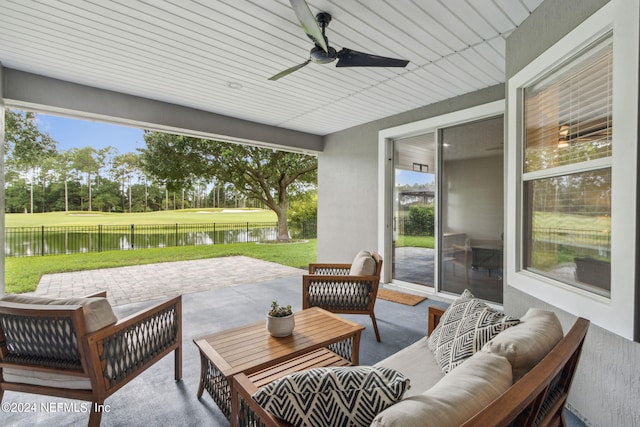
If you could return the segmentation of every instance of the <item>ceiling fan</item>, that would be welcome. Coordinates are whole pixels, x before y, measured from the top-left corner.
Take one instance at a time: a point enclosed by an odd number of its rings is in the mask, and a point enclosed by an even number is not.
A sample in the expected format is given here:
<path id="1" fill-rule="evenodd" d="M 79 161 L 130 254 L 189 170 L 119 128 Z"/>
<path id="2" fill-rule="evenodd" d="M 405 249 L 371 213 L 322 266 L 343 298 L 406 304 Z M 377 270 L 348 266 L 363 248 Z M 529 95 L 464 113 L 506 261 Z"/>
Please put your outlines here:
<path id="1" fill-rule="evenodd" d="M 314 17 L 310 9 L 305 0 L 290 0 L 291 5 L 307 36 L 314 42 L 315 46 L 311 49 L 309 59 L 302 63 L 281 72 L 268 79 L 271 80 L 277 80 L 302 68 L 312 62 L 320 64 L 326 64 L 338 60 L 335 67 L 404 67 L 410 62 L 407 60 L 383 57 L 356 51 L 346 48 L 337 51 L 328 44 L 328 39 L 325 34 L 325 30 L 332 18 L 330 14 L 325 12 L 320 12 Z"/>

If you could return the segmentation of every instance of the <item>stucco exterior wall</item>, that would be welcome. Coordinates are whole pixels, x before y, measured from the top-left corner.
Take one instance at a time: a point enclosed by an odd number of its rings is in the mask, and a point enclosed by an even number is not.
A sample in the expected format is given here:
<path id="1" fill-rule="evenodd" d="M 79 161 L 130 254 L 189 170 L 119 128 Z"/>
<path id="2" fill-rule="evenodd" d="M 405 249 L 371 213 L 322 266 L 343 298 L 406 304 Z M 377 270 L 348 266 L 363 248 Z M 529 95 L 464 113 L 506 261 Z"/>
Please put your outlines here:
<path id="1" fill-rule="evenodd" d="M 504 99 L 504 85 L 497 85 L 491 87 L 394 116 L 325 136 L 324 141 L 324 150 L 319 154 L 318 199 L 318 262 L 349 262 L 360 249 L 378 250 L 378 140 L 378 131 L 503 99 Z"/>
<path id="2" fill-rule="evenodd" d="M 640 426 L 640 410 L 638 406 L 640 399 L 640 375 L 637 370 L 640 365 L 640 344 L 622 338 L 592 324 L 587 335 L 582 354 L 569 399 L 569 407 L 589 425 L 600 426 Z M 579 24 L 608 2 L 604 0 L 546 0 L 507 40 L 507 80 L 519 71 Z M 510 314 L 520 316 L 531 306 L 556 311 L 566 331 L 576 318 L 572 315 L 564 312 L 538 299 L 517 290 L 506 283 L 504 293 L 504 310 Z M 633 282 L 625 286 L 634 286 Z"/>

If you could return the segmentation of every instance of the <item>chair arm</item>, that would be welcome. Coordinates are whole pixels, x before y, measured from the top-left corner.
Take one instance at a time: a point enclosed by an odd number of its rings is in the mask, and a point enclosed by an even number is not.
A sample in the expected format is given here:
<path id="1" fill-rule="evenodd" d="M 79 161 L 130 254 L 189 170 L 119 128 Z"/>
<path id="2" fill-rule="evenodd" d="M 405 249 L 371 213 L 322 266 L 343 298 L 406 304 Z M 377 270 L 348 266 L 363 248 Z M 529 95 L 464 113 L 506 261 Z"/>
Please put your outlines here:
<path id="1" fill-rule="evenodd" d="M 351 268 L 351 264 L 313 263 L 309 265 L 309 274 L 334 275 L 348 275 Z"/>
<path id="2" fill-rule="evenodd" d="M 428 336 L 430 336 L 438 324 L 445 311 L 445 309 L 433 306 L 429 306 L 428 311 Z"/>
<path id="3" fill-rule="evenodd" d="M 120 387 L 125 384 L 171 351 L 175 350 L 180 351 L 182 339 L 182 312 L 181 295 L 120 320 L 116 324 L 104 328 L 86 336 L 83 341 L 90 358 L 93 369 L 93 374 L 99 383 L 107 390 Z M 181 369 L 181 357 L 177 352 L 176 369 L 176 380 Z"/>
<path id="4" fill-rule="evenodd" d="M 341 282 L 346 283 L 350 283 L 365 282 L 370 281 L 379 283 L 379 277 L 375 275 L 363 275 L 359 276 L 353 275 L 329 275 L 309 274 L 307 275 L 303 275 L 303 285 L 305 282 L 324 283 Z"/>
<path id="5" fill-rule="evenodd" d="M 244 426 L 255 425 L 263 425 L 266 427 L 288 427 L 292 424 L 276 417 L 264 409 L 251 397 L 258 389 L 249 379 L 245 374 L 238 374 L 233 377 L 233 386 L 234 394 L 231 398 L 235 400 L 235 407 L 238 408 L 238 425 Z"/>
<path id="6" fill-rule="evenodd" d="M 526 374 L 506 391 L 481 411 L 463 424 L 464 427 L 481 427 L 489 425 L 496 427 L 541 425 L 565 425 L 563 412 L 577 365 L 579 361 L 585 337 L 590 324 L 589 320 L 582 318 L 578 318 L 570 330 L 543 359 Z"/>

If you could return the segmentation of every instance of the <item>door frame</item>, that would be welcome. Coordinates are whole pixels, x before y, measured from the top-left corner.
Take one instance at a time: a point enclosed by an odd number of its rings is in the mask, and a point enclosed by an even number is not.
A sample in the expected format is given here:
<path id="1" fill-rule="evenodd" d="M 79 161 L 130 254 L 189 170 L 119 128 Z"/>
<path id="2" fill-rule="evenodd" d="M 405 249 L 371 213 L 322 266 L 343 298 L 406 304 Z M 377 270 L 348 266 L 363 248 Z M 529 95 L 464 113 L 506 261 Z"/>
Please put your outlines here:
<path id="1" fill-rule="evenodd" d="M 393 209 L 393 175 L 394 171 L 393 158 L 393 140 L 405 138 L 431 132 L 436 134 L 436 152 L 440 152 L 439 129 L 500 115 L 505 115 L 505 100 L 500 100 L 469 108 L 382 130 L 378 132 L 378 249 L 382 257 L 390 262 L 384 262 L 380 280 L 384 283 L 393 283 L 425 295 L 434 295 L 439 293 L 439 277 L 440 255 L 437 249 L 435 256 L 435 267 L 434 288 L 392 280 L 392 269 Z M 436 250 L 439 246 L 439 214 L 437 208 L 436 213 L 435 226 Z M 440 195 L 438 191 L 436 204 L 439 204 Z M 437 175 L 436 182 L 440 181 Z M 438 175 L 442 171 L 438 170 Z"/>

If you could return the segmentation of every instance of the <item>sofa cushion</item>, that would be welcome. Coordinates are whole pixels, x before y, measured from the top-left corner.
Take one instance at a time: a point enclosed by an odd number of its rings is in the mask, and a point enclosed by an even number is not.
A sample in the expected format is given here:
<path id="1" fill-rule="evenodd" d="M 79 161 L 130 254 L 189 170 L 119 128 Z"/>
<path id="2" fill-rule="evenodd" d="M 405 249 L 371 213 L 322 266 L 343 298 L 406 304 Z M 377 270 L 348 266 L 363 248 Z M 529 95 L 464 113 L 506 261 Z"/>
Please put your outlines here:
<path id="1" fill-rule="evenodd" d="M 377 264 L 371 253 L 363 250 L 358 253 L 355 257 L 351 265 L 349 275 L 354 276 L 366 276 L 375 275 L 376 273 Z"/>
<path id="2" fill-rule="evenodd" d="M 482 351 L 498 354 L 508 359 L 512 366 L 514 382 L 524 375 L 549 353 L 554 346 L 562 339 L 563 335 L 562 327 L 555 313 L 540 309 L 532 308 L 520 319 L 521 323 L 502 332 L 485 344 Z"/>
<path id="3" fill-rule="evenodd" d="M 443 372 L 448 373 L 465 360 L 483 347 L 485 343 L 501 332 L 511 326 L 518 324 L 519 320 L 508 316 L 491 308 L 483 302 L 475 298 L 469 291 L 465 290 L 462 295 L 449 306 L 429 338 L 429 347 L 433 352 Z"/>
<path id="4" fill-rule="evenodd" d="M 68 389 L 91 390 L 91 381 L 85 377 L 55 373 L 44 372 L 17 368 L 3 368 L 3 377 L 5 382 L 12 383 L 17 383 Z"/>
<path id="5" fill-rule="evenodd" d="M 419 394 L 427 390 L 437 383 L 444 375 L 428 345 L 428 337 L 424 337 L 419 340 L 375 364 L 377 366 L 394 369 L 400 372 L 410 380 L 411 388 L 406 392 L 405 397 Z"/>
<path id="6" fill-rule="evenodd" d="M 0 299 L 0 301 L 4 301 L 14 303 L 36 305 L 71 305 L 82 306 L 86 322 L 87 332 L 91 333 L 117 322 L 117 318 L 111 306 L 106 298 L 99 297 L 85 298 L 81 297 L 69 298 L 49 298 L 30 295 L 14 294 L 7 294 Z"/>
<path id="7" fill-rule="evenodd" d="M 410 383 L 400 372 L 386 368 L 361 366 L 363 367 L 339 367 L 317 368 L 294 373 L 281 378 L 258 390 L 253 397 L 259 405 L 276 416 L 295 425 L 320 426 L 346 425 L 353 426 L 369 426 L 376 414 L 400 400 Z"/>
<path id="8" fill-rule="evenodd" d="M 458 427 L 498 397 L 512 385 L 511 366 L 505 358 L 491 353 L 483 352 L 477 352 L 454 370 L 445 376 L 429 390 L 421 394 L 406 398 L 378 414 L 371 423 L 372 427 Z"/>

